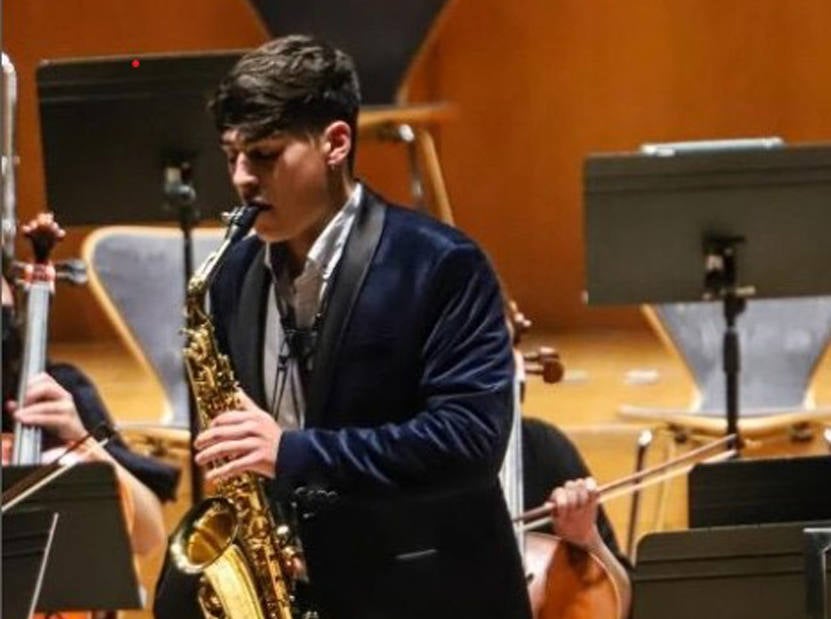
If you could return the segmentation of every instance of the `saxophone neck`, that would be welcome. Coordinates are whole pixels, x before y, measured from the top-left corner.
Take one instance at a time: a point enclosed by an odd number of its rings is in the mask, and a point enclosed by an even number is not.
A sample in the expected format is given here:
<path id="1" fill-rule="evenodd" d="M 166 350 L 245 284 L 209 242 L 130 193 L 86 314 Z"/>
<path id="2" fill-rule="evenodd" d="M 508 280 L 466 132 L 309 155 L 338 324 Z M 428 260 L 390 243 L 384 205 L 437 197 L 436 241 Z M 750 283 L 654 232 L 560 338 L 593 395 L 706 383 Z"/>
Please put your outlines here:
<path id="1" fill-rule="evenodd" d="M 252 227 L 260 209 L 258 206 L 243 205 L 235 208 L 224 217 L 228 225 L 223 242 L 199 267 L 188 282 L 186 303 L 188 310 L 203 306 L 208 289 L 220 267 L 229 248 L 245 237 Z"/>
<path id="2" fill-rule="evenodd" d="M 186 312 L 191 316 L 196 309 L 204 307 L 204 303 L 211 283 L 218 270 L 224 255 L 230 246 L 230 242 L 226 239 L 217 250 L 211 253 L 192 276 L 188 282 L 186 298 Z"/>

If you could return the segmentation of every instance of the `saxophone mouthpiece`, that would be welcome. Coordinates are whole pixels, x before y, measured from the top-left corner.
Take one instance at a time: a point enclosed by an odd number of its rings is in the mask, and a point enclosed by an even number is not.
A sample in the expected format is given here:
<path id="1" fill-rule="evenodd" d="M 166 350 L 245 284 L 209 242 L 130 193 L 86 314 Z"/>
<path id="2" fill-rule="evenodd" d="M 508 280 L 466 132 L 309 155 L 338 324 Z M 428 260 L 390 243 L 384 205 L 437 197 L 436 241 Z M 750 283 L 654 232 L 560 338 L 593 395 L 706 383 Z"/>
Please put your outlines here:
<path id="1" fill-rule="evenodd" d="M 223 219 L 228 226 L 226 237 L 231 243 L 235 243 L 246 235 L 250 230 L 263 206 L 255 204 L 247 204 L 235 208 L 229 213 L 223 214 Z"/>

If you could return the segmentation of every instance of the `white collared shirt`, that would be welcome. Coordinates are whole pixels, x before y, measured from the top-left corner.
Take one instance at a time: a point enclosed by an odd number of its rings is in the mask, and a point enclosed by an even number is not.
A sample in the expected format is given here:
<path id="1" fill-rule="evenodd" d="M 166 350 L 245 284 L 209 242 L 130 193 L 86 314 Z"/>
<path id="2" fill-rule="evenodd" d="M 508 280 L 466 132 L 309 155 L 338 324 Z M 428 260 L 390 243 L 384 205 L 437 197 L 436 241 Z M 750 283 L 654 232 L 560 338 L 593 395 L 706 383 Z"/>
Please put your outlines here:
<path id="1" fill-rule="evenodd" d="M 279 273 L 271 272 L 271 253 L 274 249 L 274 245 L 267 245 L 265 256 L 266 266 L 272 275 L 272 284 L 269 288 L 264 335 L 263 362 L 263 373 L 264 385 L 269 408 L 282 428 L 291 429 L 303 427 L 306 403 L 301 386 L 299 370 L 296 359 L 292 358 L 281 365 L 279 358 L 285 347 L 285 336 L 277 301 L 278 293 L 282 307 L 290 306 L 294 310 L 295 325 L 299 328 L 312 328 L 334 272 L 342 256 L 347 239 L 355 220 L 363 191 L 359 182 L 344 205 L 336 214 L 317 238 L 308 252 L 302 272 L 292 281 L 284 267 Z"/>

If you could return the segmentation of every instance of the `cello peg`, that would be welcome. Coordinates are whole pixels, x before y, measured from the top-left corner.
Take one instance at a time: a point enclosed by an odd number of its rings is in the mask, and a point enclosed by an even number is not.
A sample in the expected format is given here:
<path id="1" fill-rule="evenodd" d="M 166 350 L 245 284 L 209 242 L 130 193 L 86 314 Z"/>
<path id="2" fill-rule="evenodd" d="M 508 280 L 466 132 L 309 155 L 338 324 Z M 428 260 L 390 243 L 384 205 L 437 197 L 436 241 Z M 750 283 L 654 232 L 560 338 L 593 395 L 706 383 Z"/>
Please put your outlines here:
<path id="1" fill-rule="evenodd" d="M 86 263 L 80 259 L 68 259 L 60 261 L 54 263 L 57 279 L 71 283 L 75 285 L 81 285 L 86 284 L 88 280 Z"/>
<path id="2" fill-rule="evenodd" d="M 524 353 L 523 356 L 526 361 L 535 362 L 542 362 L 545 360 L 560 360 L 560 355 L 558 351 L 552 347 L 548 346 L 541 346 L 535 351 Z"/>

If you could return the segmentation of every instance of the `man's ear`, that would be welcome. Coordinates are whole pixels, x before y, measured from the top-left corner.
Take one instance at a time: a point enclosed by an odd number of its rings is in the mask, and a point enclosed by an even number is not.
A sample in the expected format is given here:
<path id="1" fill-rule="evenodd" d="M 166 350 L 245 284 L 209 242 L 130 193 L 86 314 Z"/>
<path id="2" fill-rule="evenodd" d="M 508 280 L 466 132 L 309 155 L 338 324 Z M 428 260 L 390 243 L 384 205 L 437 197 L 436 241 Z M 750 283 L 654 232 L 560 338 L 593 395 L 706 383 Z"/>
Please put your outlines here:
<path id="1" fill-rule="evenodd" d="M 331 168 L 335 167 L 346 162 L 352 147 L 352 131 L 349 125 L 343 121 L 335 121 L 326 127 L 323 134 L 325 161 L 326 165 Z"/>

